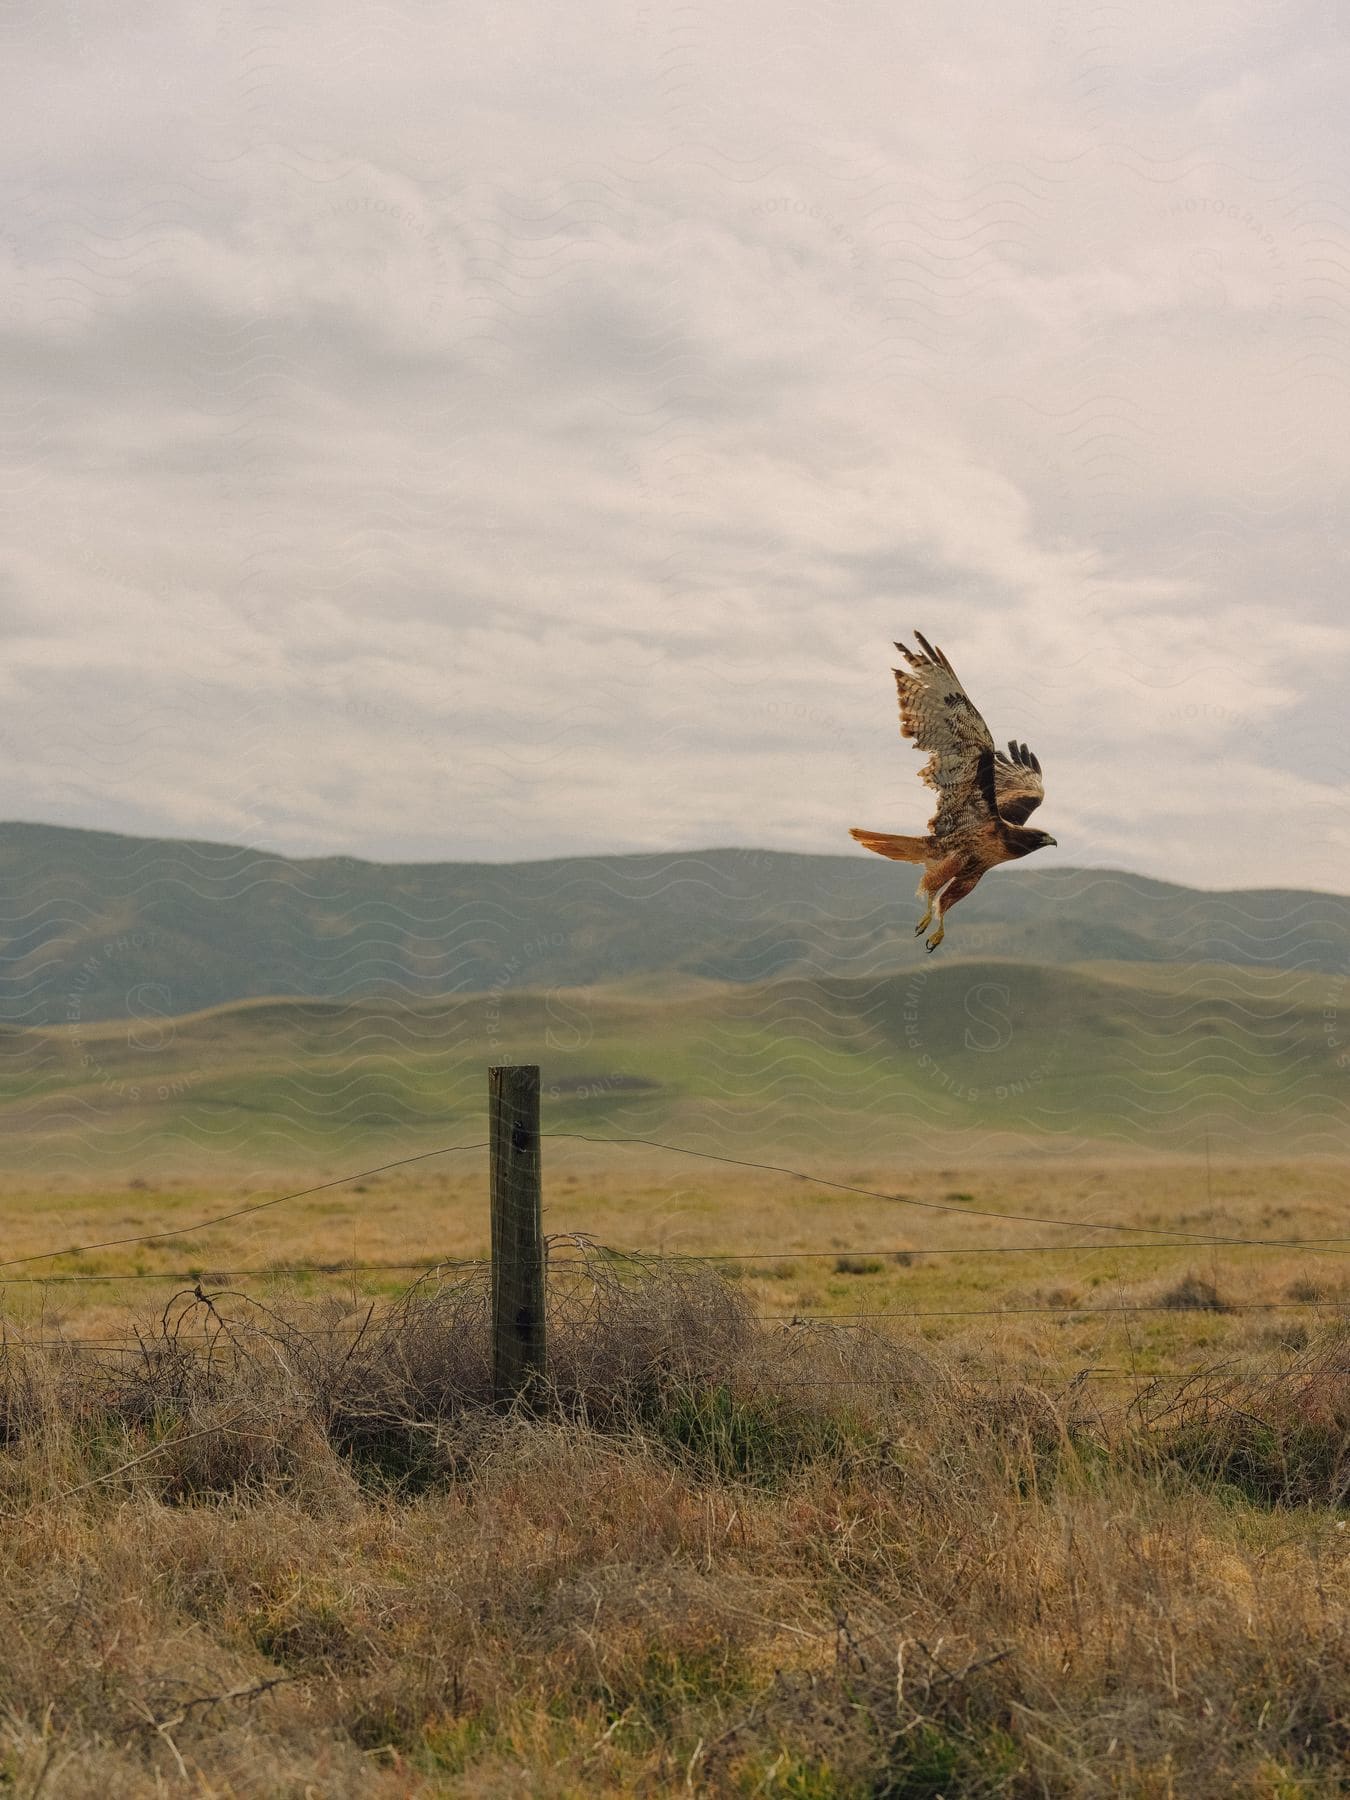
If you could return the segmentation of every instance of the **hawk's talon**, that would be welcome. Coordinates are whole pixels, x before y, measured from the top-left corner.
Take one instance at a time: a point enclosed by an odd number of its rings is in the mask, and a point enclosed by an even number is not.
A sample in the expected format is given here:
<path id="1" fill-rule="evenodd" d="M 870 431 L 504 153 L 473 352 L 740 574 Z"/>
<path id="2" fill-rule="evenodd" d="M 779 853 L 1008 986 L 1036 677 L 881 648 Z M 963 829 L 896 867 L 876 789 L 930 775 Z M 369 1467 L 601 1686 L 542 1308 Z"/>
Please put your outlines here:
<path id="1" fill-rule="evenodd" d="M 926 941 L 926 950 L 931 954 L 940 945 L 945 935 L 945 929 L 940 925 L 938 931 L 930 938 Z"/>

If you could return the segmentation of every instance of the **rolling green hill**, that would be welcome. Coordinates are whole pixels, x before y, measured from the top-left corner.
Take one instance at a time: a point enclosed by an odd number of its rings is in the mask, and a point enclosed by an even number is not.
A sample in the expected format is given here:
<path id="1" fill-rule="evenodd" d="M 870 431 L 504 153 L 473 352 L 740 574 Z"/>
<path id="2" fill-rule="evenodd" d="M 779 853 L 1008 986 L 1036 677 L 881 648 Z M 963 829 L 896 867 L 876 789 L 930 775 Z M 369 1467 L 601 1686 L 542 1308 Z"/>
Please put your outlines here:
<path id="1" fill-rule="evenodd" d="M 531 993 L 506 990 L 434 1000 L 264 1000 L 167 1020 L 134 1019 L 8 1030 L 0 1035 L 6 1166 L 76 1176 L 153 1167 L 326 1167 L 328 1157 L 369 1161 L 482 1137 L 485 1065 L 492 1061 L 541 1061 L 546 1125 L 553 1129 L 662 1138 L 717 1153 L 795 1158 L 943 1157 L 958 1133 L 962 1158 L 1134 1146 L 1188 1153 L 1244 1151 L 1343 1155 L 1350 1147 L 1350 1062 L 1328 1028 L 1326 976 L 1200 965 L 1165 970 L 1126 962 L 1073 968 L 992 961 L 933 962 L 900 976 L 794 976 L 763 983 L 700 983 L 655 997 L 637 984 Z"/>
<path id="2" fill-rule="evenodd" d="M 833 857 L 734 849 L 501 864 L 380 865 L 343 857 L 302 861 L 224 844 L 154 840 L 13 822 L 0 828 L 0 1023 L 84 1027 L 109 1017 L 138 1019 L 150 1037 L 166 1017 L 251 997 L 279 994 L 341 999 L 560 989 L 629 980 L 667 992 L 692 982 L 760 983 L 789 975 L 871 979 L 926 966 L 912 935 L 914 872 L 860 852 Z M 1336 975 L 1350 965 L 1350 898 L 1297 891 L 1203 892 L 1112 871 L 1025 868 L 995 871 L 954 916 L 950 938 L 931 967 L 994 957 L 1039 963 L 1213 964 Z"/>

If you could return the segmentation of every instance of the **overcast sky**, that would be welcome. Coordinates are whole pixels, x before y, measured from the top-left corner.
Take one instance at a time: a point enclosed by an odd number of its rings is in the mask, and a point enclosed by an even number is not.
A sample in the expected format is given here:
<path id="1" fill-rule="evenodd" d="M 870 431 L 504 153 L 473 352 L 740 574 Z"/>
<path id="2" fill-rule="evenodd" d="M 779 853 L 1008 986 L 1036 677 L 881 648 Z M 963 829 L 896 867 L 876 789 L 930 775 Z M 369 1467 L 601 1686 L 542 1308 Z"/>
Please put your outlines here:
<path id="1" fill-rule="evenodd" d="M 998 738 L 1017 733 L 1042 755 L 1057 862 L 1130 868 L 1203 885 L 1350 885 L 1347 718 L 1350 325 L 1349 18 L 1339 5 L 701 5 L 173 4 L 120 9 L 43 1 L 5 8 L 0 235 L 0 477 L 9 510 L 0 550 L 0 740 L 6 817 L 386 858 L 500 858 L 741 843 L 854 853 L 846 828 L 919 829 L 930 808 L 896 724 L 890 641 L 916 625 L 945 648 Z"/>

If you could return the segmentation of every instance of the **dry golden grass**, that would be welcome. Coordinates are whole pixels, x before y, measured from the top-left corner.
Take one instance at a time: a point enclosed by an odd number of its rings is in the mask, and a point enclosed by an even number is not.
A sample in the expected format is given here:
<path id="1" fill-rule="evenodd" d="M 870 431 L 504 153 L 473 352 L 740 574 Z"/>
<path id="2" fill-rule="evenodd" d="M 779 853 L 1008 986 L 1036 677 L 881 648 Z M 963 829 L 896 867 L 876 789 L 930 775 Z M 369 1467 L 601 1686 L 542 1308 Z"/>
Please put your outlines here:
<path id="1" fill-rule="evenodd" d="M 3 1373 L 0 1779 L 19 1795 L 517 1795 L 1042 1796 L 1308 1796 L 1341 1793 L 1350 1740 L 1350 1574 L 1344 1505 L 1350 1472 L 1350 1342 L 1332 1329 L 1251 1374 L 1162 1385 L 1125 1405 L 1089 1389 L 970 1378 L 963 1358 L 841 1326 L 757 1327 L 745 1291 L 702 1269 L 597 1262 L 555 1280 L 550 1334 L 557 1391 L 544 1418 L 492 1412 L 482 1282 L 426 1282 L 396 1306 L 183 1296 L 146 1329 L 136 1357 L 8 1346 Z"/>
<path id="2" fill-rule="evenodd" d="M 579 1232 L 622 1249 L 684 1255 L 742 1252 L 724 1267 L 762 1318 L 862 1316 L 949 1353 L 971 1372 L 1013 1370 L 1027 1380 L 1067 1380 L 1090 1368 L 1094 1384 L 1124 1389 L 1155 1374 L 1296 1347 L 1350 1301 L 1350 1245 L 1343 1236 L 1350 1176 L 1342 1163 L 1181 1162 L 1160 1159 L 922 1167 L 821 1162 L 811 1172 L 927 1205 L 855 1195 L 766 1172 L 675 1158 L 634 1146 L 601 1150 L 559 1140 L 545 1145 L 545 1224 L 550 1233 Z M 116 1335 L 173 1291 L 173 1282 L 119 1280 L 90 1285 L 28 1277 L 184 1273 L 226 1286 L 235 1272 L 355 1263 L 354 1274 L 287 1278 L 302 1293 L 389 1299 L 411 1275 L 364 1265 L 487 1255 L 485 1160 L 480 1153 L 347 1183 L 201 1231 L 180 1228 L 288 1191 L 273 1174 L 227 1185 L 154 1179 L 152 1185 L 54 1190 L 11 1182 L 3 1196 L 8 1259 L 65 1245 L 174 1229 L 180 1236 L 1 1269 L 4 1327 L 12 1335 Z M 1254 1239 L 1341 1239 L 1327 1251 L 1165 1241 L 1174 1232 Z M 246 1273 L 236 1283 L 265 1299 L 273 1289 L 265 1274 Z M 1225 1309 L 1176 1302 L 1210 1287 Z M 345 1172 L 335 1163 L 290 1186 L 330 1180 Z M 1093 1229 L 1108 1222 L 1135 1227 L 1125 1234 Z M 1017 1213 L 1067 1222 L 1027 1225 Z"/>

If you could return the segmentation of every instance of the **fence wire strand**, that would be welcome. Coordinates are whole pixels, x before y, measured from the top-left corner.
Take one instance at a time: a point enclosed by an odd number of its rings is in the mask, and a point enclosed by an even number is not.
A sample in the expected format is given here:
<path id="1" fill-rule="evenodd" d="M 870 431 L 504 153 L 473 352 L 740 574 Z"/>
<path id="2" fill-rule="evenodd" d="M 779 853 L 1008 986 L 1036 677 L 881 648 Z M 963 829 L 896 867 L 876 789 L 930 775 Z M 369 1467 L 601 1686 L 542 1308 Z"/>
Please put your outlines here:
<path id="1" fill-rule="evenodd" d="M 244 1206 L 204 1220 L 155 1232 L 128 1236 L 1 1260 L 0 1268 L 8 1268 L 111 1248 L 124 1247 L 186 1235 L 362 1179 L 439 1156 L 488 1147 L 488 1139 L 473 1143 L 442 1147 L 391 1161 L 371 1169 L 355 1172 L 298 1190 Z"/>
<path id="2" fill-rule="evenodd" d="M 637 1136 L 598 1136 L 576 1132 L 541 1132 L 541 1137 L 572 1139 L 595 1144 L 627 1144 L 642 1145 L 678 1154 L 755 1170 L 775 1173 L 838 1191 L 960 1217 L 978 1217 L 1008 1222 L 1145 1235 L 1162 1229 L 1175 1242 L 1203 1245 L 1315 1249 L 1328 1245 L 1332 1254 L 1345 1254 L 1350 1245 L 1346 1238 L 1308 1239 L 1252 1239 L 1227 1235 L 1190 1233 L 1165 1227 L 1141 1226 L 1077 1219 L 1056 1219 L 1042 1215 L 986 1209 L 963 1203 L 943 1203 L 849 1184 L 777 1164 L 728 1156 Z"/>
<path id="3" fill-rule="evenodd" d="M 573 1131 L 546 1131 L 539 1136 L 597 1145 L 631 1145 L 780 1176 L 840 1192 L 957 1217 L 1124 1235 L 1127 1239 L 1051 1244 L 886 1246 L 879 1249 L 744 1250 L 669 1254 L 615 1249 L 579 1233 L 554 1234 L 548 1262 L 551 1271 L 586 1270 L 595 1256 L 639 1267 L 656 1263 L 721 1265 L 783 1263 L 821 1259 L 890 1259 L 898 1263 L 916 1257 L 1086 1253 L 1123 1250 L 1174 1250 L 1193 1246 L 1302 1251 L 1324 1256 L 1350 1254 L 1350 1241 L 1342 1238 L 1269 1239 L 1000 1211 L 961 1202 L 938 1202 L 843 1182 L 779 1164 L 717 1153 L 639 1136 L 607 1136 Z M 1348 1302 L 1328 1297 L 1306 1300 L 1196 1303 L 1187 1309 L 1167 1300 L 1111 1305 L 1017 1305 L 869 1310 L 831 1313 L 789 1311 L 753 1315 L 757 1323 L 787 1328 L 834 1324 L 854 1327 L 893 1320 L 1053 1317 L 1062 1322 L 1189 1310 L 1224 1315 L 1310 1311 L 1345 1315 Z M 0 1286 L 117 1286 L 126 1281 L 171 1284 L 207 1300 L 199 1284 L 249 1279 L 279 1281 L 302 1276 L 344 1277 L 388 1273 L 427 1275 L 485 1270 L 490 1265 L 481 1257 L 448 1256 L 401 1261 L 390 1260 L 281 1263 L 268 1267 L 225 1269 L 206 1258 L 193 1270 L 0 1275 Z M 327 1191 L 436 1158 L 490 1148 L 486 1139 L 427 1150 L 251 1203 L 187 1224 L 0 1260 L 0 1269 L 13 1269 L 66 1257 L 183 1237 Z M 30 1337 L 11 1327 L 0 1339 L 0 1354 L 12 1347 L 141 1354 L 143 1345 L 125 1338 L 48 1336 Z M 1077 1378 L 1184 1379 L 1190 1371 L 1081 1370 Z M 576 1258 L 552 1254 L 552 1244 L 572 1244 L 584 1252 Z M 807 1379 L 796 1386 L 854 1386 L 856 1382 Z"/>
<path id="4" fill-rule="evenodd" d="M 566 1131 L 540 1132 L 540 1138 L 573 1140 L 598 1145 L 638 1145 L 736 1167 L 772 1173 L 838 1191 L 963 1218 L 975 1217 L 1003 1222 L 1126 1234 L 1154 1241 L 1112 1248 L 1174 1248 L 1182 1246 L 1296 1249 L 1330 1255 L 1350 1255 L 1350 1240 L 1343 1238 L 1298 1239 L 1250 1238 L 1227 1234 L 1203 1234 L 1156 1226 L 1141 1226 L 980 1208 L 970 1204 L 932 1201 L 846 1183 L 782 1165 L 721 1154 L 637 1136 L 606 1136 Z M 489 1148 L 488 1139 L 469 1143 L 438 1147 L 250 1204 L 185 1225 L 0 1260 L 0 1270 L 113 1248 L 125 1248 L 195 1233 L 293 1201 L 434 1158 Z M 1104 1248 L 1100 1243 L 1059 1246 L 888 1247 L 883 1251 L 826 1251 L 689 1253 L 683 1261 L 759 1261 L 849 1254 L 972 1255 Z"/>

